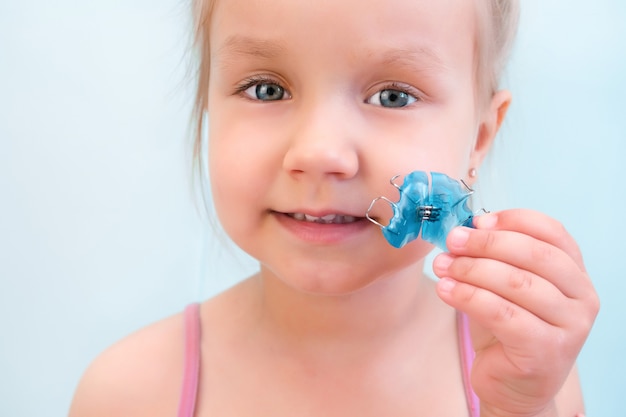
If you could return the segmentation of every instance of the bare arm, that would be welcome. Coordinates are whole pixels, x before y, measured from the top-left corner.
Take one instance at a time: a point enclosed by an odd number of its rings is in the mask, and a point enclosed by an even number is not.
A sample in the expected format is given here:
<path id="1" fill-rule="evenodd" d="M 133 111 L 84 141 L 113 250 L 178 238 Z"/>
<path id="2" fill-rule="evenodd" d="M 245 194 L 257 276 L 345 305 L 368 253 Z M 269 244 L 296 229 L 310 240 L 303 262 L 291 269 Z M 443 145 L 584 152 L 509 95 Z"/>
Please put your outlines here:
<path id="1" fill-rule="evenodd" d="M 78 386 L 69 413 L 69 417 L 123 417 L 127 416 L 142 417 L 175 416 L 178 404 L 178 398 L 182 376 L 183 337 L 182 318 L 178 315 L 150 326 L 124 339 L 105 351 L 88 367 Z"/>
<path id="2" fill-rule="evenodd" d="M 574 367 L 564 384 L 561 390 L 555 399 L 558 416 L 567 417 L 571 416 L 574 417 L 584 417 L 583 410 L 584 412 L 584 402 L 578 372 L 576 367 Z"/>

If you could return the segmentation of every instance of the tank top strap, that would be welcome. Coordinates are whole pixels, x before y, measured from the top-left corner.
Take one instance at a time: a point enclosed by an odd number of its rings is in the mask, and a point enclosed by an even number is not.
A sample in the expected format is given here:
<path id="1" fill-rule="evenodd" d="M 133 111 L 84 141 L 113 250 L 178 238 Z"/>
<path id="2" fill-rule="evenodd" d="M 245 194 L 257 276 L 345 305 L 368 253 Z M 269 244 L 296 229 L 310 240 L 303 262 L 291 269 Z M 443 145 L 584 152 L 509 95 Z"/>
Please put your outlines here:
<path id="1" fill-rule="evenodd" d="M 479 417 L 480 413 L 480 403 L 479 399 L 473 390 L 471 384 L 471 370 L 475 356 L 469 328 L 469 319 L 464 313 L 457 311 L 457 324 L 463 380 L 468 407 L 471 417 Z"/>
<path id="2" fill-rule="evenodd" d="M 183 380 L 178 412 L 178 417 L 193 417 L 195 412 L 199 380 L 200 362 L 201 357 L 200 352 L 201 329 L 200 322 L 200 305 L 195 303 L 187 306 L 184 312 L 185 341 Z M 479 417 L 480 413 L 479 400 L 472 388 L 470 380 L 471 370 L 475 356 L 470 335 L 468 317 L 464 314 L 457 311 L 457 325 L 461 358 L 463 380 L 470 417 Z"/>
<path id="3" fill-rule="evenodd" d="M 193 417 L 195 412 L 200 370 L 200 361 L 201 357 L 200 350 L 201 331 L 200 320 L 200 305 L 196 303 L 187 306 L 184 313 L 185 340 L 183 381 L 178 411 L 178 417 Z"/>

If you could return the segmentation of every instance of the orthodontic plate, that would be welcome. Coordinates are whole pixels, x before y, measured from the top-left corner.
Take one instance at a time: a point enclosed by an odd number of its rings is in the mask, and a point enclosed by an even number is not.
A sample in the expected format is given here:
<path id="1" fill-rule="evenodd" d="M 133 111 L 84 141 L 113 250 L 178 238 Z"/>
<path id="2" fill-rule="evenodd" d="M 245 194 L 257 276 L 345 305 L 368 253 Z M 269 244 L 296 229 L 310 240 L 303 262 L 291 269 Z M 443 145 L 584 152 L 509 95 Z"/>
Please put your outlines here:
<path id="1" fill-rule="evenodd" d="M 473 191 L 462 181 L 455 180 L 442 173 L 430 172 L 430 186 L 428 173 L 421 171 L 415 171 L 405 176 L 401 187 L 394 183 L 395 177 L 391 179 L 391 183 L 399 190 L 400 196 L 398 203 L 383 197 L 374 198 L 366 214 L 368 219 L 382 228 L 383 235 L 392 246 L 399 248 L 420 237 L 424 240 L 435 245 L 443 250 L 447 250 L 445 241 L 448 234 L 454 227 L 461 226 L 472 227 L 473 213 L 468 206 L 468 200 Z M 393 216 L 386 227 L 368 215 L 373 207 L 380 199 L 386 202 L 393 208 Z"/>

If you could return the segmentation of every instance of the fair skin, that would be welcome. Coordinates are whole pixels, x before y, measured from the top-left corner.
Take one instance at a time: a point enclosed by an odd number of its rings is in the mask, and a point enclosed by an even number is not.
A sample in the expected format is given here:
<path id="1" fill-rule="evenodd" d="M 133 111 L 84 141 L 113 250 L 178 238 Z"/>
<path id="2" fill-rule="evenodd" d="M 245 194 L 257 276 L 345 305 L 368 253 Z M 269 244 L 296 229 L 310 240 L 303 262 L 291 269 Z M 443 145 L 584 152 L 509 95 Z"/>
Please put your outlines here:
<path id="1" fill-rule="evenodd" d="M 597 312 L 597 300 L 574 241 L 557 222 L 537 212 L 511 210 L 477 218 L 476 229 L 455 229 L 448 238 L 450 253 L 438 256 L 432 268 L 441 279 L 437 284 L 423 274 L 424 257 L 433 247 L 419 239 L 401 249 L 391 248 L 375 225 L 362 218 L 372 199 L 382 194 L 394 199 L 387 179 L 416 169 L 443 172 L 455 178 L 465 178 L 470 168 L 479 166 L 491 145 L 511 99 L 507 91 L 495 92 L 485 106 L 478 106 L 474 69 L 475 3 L 463 0 L 372 0 L 365 9 L 362 1 L 312 2 L 303 0 L 217 1 L 211 20 L 210 137 L 209 163 L 215 206 L 222 225 L 233 240 L 260 262 L 260 272 L 201 306 L 203 333 L 201 380 L 197 416 L 412 416 L 424 414 L 455 417 L 468 415 L 461 375 L 455 319 L 455 308 L 468 314 L 477 356 L 472 375 L 473 387 L 481 399 L 481 416 L 574 416 L 584 410 L 574 363 Z M 176 416 L 182 373 L 183 327 L 180 315 L 150 326 L 112 347 L 94 362 L 81 382 L 69 416 Z M 300 220 L 301 214 L 318 217 L 334 214 L 346 216 L 341 224 L 321 224 Z M 382 220 L 390 216 L 383 206 L 372 214 Z"/>

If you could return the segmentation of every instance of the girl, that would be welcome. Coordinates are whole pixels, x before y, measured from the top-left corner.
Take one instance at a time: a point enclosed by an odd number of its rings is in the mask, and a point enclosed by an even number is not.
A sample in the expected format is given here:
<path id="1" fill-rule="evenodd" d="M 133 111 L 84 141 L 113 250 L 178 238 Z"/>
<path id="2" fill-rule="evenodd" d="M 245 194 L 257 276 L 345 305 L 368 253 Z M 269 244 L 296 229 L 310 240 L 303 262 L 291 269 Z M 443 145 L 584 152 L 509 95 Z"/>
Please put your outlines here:
<path id="1" fill-rule="evenodd" d="M 535 211 L 511 210 L 477 217 L 474 229 L 457 227 L 446 238 L 449 252 L 436 257 L 432 268 L 440 280 L 435 283 L 423 274 L 424 259 L 433 246 L 419 239 L 400 249 L 393 248 L 364 216 L 373 197 L 388 194 L 388 178 L 416 170 L 442 172 L 472 184 L 505 116 L 512 96 L 496 87 L 515 29 L 518 2 L 511 0 L 351 0 L 312 2 L 304 0 L 198 0 L 196 7 L 201 58 L 197 109 L 209 113 L 209 166 L 215 209 L 225 230 L 240 247 L 260 261 L 259 272 L 221 295 L 136 333 L 103 353 L 87 371 L 77 391 L 70 417 L 121 416 L 399 416 L 578 416 L 584 409 L 574 363 L 598 311 L 598 301 L 575 242 L 559 223 Z M 383 222 L 390 214 L 377 205 L 370 214 Z"/>

